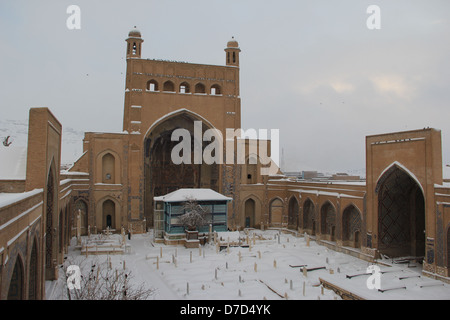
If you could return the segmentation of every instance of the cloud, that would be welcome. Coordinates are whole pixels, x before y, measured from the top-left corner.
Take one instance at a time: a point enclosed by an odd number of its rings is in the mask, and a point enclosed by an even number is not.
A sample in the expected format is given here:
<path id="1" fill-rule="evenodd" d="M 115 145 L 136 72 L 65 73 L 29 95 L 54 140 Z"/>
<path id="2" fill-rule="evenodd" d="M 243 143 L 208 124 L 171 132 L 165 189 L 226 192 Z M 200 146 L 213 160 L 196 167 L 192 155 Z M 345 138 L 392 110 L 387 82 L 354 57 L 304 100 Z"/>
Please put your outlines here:
<path id="1" fill-rule="evenodd" d="M 66 25 L 68 1 L 42 0 L 38 3 L 27 1 L 0 1 L 0 40 L 3 49 L 0 53 L 0 60 L 9 62 L 0 65 L 0 95 L 2 99 L 2 119 L 20 119 L 27 116 L 30 105 L 48 106 L 64 125 L 80 131 L 119 131 L 123 122 L 124 84 L 126 71 L 125 38 L 135 24 L 144 37 L 143 58 L 164 59 L 216 65 L 225 65 L 224 47 L 232 35 L 236 36 L 241 47 L 240 93 L 242 100 L 242 126 L 248 128 L 281 128 L 287 163 L 300 168 L 308 163 L 319 168 L 364 168 L 365 135 L 421 128 L 428 125 L 442 130 L 444 159 L 450 159 L 450 149 L 447 144 L 450 92 L 447 84 L 450 77 L 450 42 L 446 41 L 450 32 L 449 13 L 450 1 L 444 0 L 435 1 L 403 0 L 382 2 L 382 30 L 368 30 L 366 24 L 368 4 L 357 0 L 348 0 L 331 5 L 321 1 L 287 0 L 281 4 L 262 0 L 232 1 L 225 8 L 221 1 L 199 0 L 194 3 L 179 0 L 165 1 L 134 0 L 130 1 L 76 1 L 81 9 L 81 30 L 68 30 Z M 184 32 L 184 30 L 202 30 L 202 32 Z"/>
<path id="2" fill-rule="evenodd" d="M 330 83 L 331 87 L 338 93 L 342 93 L 343 94 L 348 93 L 352 93 L 355 89 L 355 87 L 350 83 L 343 81 L 338 80 Z"/>
<path id="3" fill-rule="evenodd" d="M 399 75 L 392 75 L 380 75 L 371 77 L 370 80 L 378 92 L 383 95 L 393 95 L 399 98 L 407 100 L 412 100 L 416 94 L 416 90 L 415 86 L 405 80 L 405 78 Z"/>
<path id="4" fill-rule="evenodd" d="M 332 88 L 336 93 L 341 94 L 346 94 L 351 93 L 355 91 L 355 86 L 347 81 L 341 80 L 330 80 L 318 80 L 306 82 L 298 83 L 293 87 L 294 91 L 305 95 L 317 93 L 318 90 L 323 89 L 327 89 Z M 310 80 L 312 79 L 307 79 Z"/>

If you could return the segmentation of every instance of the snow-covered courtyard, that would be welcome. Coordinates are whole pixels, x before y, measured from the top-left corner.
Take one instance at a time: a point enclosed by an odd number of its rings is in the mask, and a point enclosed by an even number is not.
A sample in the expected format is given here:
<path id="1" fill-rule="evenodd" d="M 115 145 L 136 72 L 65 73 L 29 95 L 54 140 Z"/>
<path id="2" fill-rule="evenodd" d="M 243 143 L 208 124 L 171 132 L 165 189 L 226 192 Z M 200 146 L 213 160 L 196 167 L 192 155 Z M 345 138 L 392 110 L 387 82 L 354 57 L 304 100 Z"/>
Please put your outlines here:
<path id="1" fill-rule="evenodd" d="M 318 244 L 312 240 L 308 243 L 307 239 L 302 236 L 298 237 L 287 233 L 281 233 L 277 230 L 249 230 L 248 235 L 250 245 L 224 247 L 220 250 L 212 243 L 196 249 L 188 249 L 183 246 L 169 246 L 153 242 L 152 232 L 133 236 L 126 242 L 132 249 L 125 254 L 84 256 L 76 246 L 76 238 L 72 239 L 66 261 L 86 266 L 105 263 L 111 260 L 111 268 L 131 272 L 132 284 L 154 290 L 148 299 L 159 300 L 272 300 L 278 299 L 299 300 L 325 300 L 342 299 L 334 292 L 321 287 L 319 278 L 324 280 L 365 299 L 450 299 L 450 285 L 423 276 L 420 265 L 411 263 L 395 264 L 387 260 L 380 264 L 381 290 L 369 289 L 366 282 L 371 275 L 367 273 L 367 268 L 373 264 L 348 255 L 334 251 Z M 46 283 L 47 300 L 66 299 L 66 291 L 64 269 L 61 267 L 59 280 Z M 239 232 L 243 245 L 247 240 L 247 233 Z M 308 271 L 304 274 L 302 265 L 306 267 Z M 229 235 L 236 237 L 236 232 Z"/>

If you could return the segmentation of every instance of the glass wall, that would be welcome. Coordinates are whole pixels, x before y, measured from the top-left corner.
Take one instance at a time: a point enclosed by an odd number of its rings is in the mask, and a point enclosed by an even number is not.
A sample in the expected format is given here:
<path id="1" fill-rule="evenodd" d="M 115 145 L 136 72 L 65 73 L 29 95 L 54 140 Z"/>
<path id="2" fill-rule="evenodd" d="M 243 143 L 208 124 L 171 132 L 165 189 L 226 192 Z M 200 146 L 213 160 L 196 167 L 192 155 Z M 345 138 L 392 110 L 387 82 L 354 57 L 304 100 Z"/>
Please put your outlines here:
<path id="1" fill-rule="evenodd" d="M 209 225 L 212 224 L 213 231 L 221 232 L 223 231 L 227 231 L 227 201 L 209 201 L 207 202 L 197 202 L 207 211 L 206 221 L 207 219 L 207 224 L 199 229 L 199 232 L 209 232 Z M 185 232 L 185 228 L 180 222 L 180 217 L 186 213 L 183 207 L 185 203 L 165 203 L 164 220 L 164 228 L 165 232 L 173 234 Z"/>

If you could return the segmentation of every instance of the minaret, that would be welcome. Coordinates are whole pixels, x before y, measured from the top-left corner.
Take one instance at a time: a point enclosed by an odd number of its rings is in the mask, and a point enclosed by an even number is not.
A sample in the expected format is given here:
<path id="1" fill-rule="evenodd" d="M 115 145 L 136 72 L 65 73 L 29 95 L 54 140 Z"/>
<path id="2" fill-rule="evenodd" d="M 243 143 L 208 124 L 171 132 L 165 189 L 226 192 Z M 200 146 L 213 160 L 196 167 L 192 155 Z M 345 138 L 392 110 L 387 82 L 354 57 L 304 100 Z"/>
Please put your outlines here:
<path id="1" fill-rule="evenodd" d="M 133 73 L 136 67 L 139 63 L 141 58 L 142 48 L 142 44 L 144 41 L 141 36 L 141 32 L 135 28 L 129 32 L 128 37 L 125 41 L 127 42 L 126 62 L 127 68 L 126 66 L 125 93 L 125 99 L 123 125 L 123 130 L 126 130 L 130 132 L 139 130 L 131 127 L 131 121 L 138 121 L 138 119 L 131 119 L 130 109 L 133 104 L 140 104 L 140 102 L 135 101 L 130 93 L 134 89 L 136 84 L 132 82 L 133 77 Z"/>
<path id="2" fill-rule="evenodd" d="M 227 44 L 227 48 L 225 49 L 226 55 L 226 65 L 229 66 L 234 66 L 239 67 L 239 54 L 241 51 L 238 42 L 232 36 L 232 38 Z"/>
<path id="3" fill-rule="evenodd" d="M 130 58 L 141 58 L 141 54 L 142 44 L 145 41 L 141 38 L 141 34 L 140 31 L 136 29 L 136 27 L 134 27 L 134 29 L 129 32 L 128 39 L 126 39 L 127 45 L 127 59 Z"/>

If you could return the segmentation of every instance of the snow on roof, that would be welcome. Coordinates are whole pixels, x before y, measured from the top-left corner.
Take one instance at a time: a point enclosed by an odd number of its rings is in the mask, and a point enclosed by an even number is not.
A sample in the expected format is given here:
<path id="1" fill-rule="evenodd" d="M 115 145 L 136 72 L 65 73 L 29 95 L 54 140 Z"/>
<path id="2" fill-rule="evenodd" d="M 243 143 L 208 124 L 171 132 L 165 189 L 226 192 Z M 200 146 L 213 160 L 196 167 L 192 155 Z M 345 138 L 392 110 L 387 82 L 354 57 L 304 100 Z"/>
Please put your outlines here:
<path id="1" fill-rule="evenodd" d="M 13 144 L 7 147 L 0 145 L 0 180 L 25 180 L 26 178 L 27 150 L 27 147 L 21 146 L 17 146 Z"/>
<path id="2" fill-rule="evenodd" d="M 366 185 L 366 181 L 362 180 L 330 180 L 332 181 L 328 181 L 327 180 L 328 184 L 337 185 L 353 185 L 364 186 Z"/>
<path id="3" fill-rule="evenodd" d="M 363 197 L 346 194 L 337 192 L 330 192 L 318 190 L 314 190 L 296 189 L 290 189 L 289 191 L 297 192 L 301 193 L 305 193 L 319 195 L 324 195 L 331 196 L 339 198 L 340 197 L 344 198 L 348 198 L 363 199 Z"/>
<path id="4" fill-rule="evenodd" d="M 43 192 L 43 189 L 36 189 L 28 192 L 18 193 L 0 193 L 0 208 L 2 208 L 28 198 L 40 193 Z"/>
<path id="5" fill-rule="evenodd" d="M 66 170 L 62 170 L 61 169 L 60 174 L 65 175 L 79 175 L 88 176 L 89 174 L 90 173 L 82 172 L 70 171 Z"/>
<path id="6" fill-rule="evenodd" d="M 213 190 L 209 189 L 189 189 L 180 189 L 176 191 L 170 193 L 164 196 L 154 197 L 154 201 L 175 202 L 182 202 L 188 199 L 193 199 L 199 201 L 231 201 L 232 199 L 221 194 Z"/>
<path id="7" fill-rule="evenodd" d="M 437 188 L 450 188 L 450 182 L 443 182 L 442 185 L 438 184 L 436 184 L 434 185 L 436 189 Z"/>

